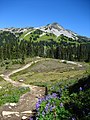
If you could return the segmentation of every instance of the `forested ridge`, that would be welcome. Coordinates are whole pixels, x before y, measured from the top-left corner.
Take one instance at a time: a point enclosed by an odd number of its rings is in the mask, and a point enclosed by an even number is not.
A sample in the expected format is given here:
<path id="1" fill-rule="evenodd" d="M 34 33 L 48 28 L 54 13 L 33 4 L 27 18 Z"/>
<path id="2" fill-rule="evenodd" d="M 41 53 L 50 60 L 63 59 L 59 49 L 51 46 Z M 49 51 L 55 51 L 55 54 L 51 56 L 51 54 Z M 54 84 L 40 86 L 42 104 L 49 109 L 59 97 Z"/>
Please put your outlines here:
<path id="1" fill-rule="evenodd" d="M 55 35 L 51 33 L 47 33 L 47 34 L 43 36 L 46 38 L 41 37 L 40 39 L 40 34 L 42 34 L 42 31 L 41 31 L 37 29 L 37 30 L 32 33 L 30 33 L 28 40 L 25 40 L 23 37 L 21 40 L 20 36 L 21 37 L 23 33 L 18 33 L 17 35 L 8 31 L 6 31 L 0 32 L 0 58 L 2 61 L 8 59 L 16 59 L 21 58 L 23 62 L 25 58 L 28 57 L 40 56 L 41 57 L 48 57 L 52 58 L 63 59 L 77 61 L 84 61 L 89 62 L 90 60 L 90 40 L 85 37 L 80 36 L 79 35 L 77 40 L 75 39 L 69 38 L 63 35 L 58 36 L 60 37 L 55 37 Z"/>

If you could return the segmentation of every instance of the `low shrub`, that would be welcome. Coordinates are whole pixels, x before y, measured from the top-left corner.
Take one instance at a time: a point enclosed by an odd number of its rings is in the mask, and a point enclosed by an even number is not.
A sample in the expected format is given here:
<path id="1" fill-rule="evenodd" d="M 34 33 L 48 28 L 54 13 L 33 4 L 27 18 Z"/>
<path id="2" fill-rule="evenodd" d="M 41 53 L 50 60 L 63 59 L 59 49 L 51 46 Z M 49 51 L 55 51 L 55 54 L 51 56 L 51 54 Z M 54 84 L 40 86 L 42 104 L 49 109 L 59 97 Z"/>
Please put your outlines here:
<path id="1" fill-rule="evenodd" d="M 54 93 L 53 94 L 49 95 L 51 94 L 48 95 L 44 98 L 39 99 L 37 103 L 36 104 L 36 112 L 37 110 L 36 119 L 39 120 L 63 120 L 67 119 L 71 117 L 71 113 L 67 110 L 65 109 L 64 104 L 62 101 L 62 99 L 57 95 L 59 94 Z"/>
<path id="2" fill-rule="evenodd" d="M 76 83 L 71 86 L 67 85 L 63 86 L 61 83 L 52 87 L 51 88 L 49 94 L 43 98 L 39 99 L 37 103 L 36 104 L 36 119 L 34 120 L 90 120 L 90 85 L 89 87 L 90 83 L 90 76 L 87 77 L 82 79 L 82 83 L 81 80 L 81 79 Z M 29 119 L 33 120 L 33 116 L 32 118 Z M 74 89 L 78 88 L 77 89 L 77 90 Z M 57 93 L 54 93 L 55 92 Z"/>
<path id="3" fill-rule="evenodd" d="M 21 95 L 31 90 L 27 87 L 18 87 L 20 88 L 14 87 L 10 84 L 6 86 L 1 88 L 0 91 L 0 106 L 3 104 L 8 103 L 12 102 L 10 103 L 16 102 L 14 103 L 18 102 L 19 99 Z"/>

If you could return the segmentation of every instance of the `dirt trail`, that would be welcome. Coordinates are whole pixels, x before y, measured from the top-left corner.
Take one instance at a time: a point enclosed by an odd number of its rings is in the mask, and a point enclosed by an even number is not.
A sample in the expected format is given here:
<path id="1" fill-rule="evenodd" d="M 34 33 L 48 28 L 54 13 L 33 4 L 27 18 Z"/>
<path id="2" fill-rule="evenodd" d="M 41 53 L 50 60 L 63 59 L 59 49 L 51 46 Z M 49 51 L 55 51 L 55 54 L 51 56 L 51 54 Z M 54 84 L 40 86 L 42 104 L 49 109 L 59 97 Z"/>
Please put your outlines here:
<path id="1" fill-rule="evenodd" d="M 35 105 L 38 99 L 39 98 L 44 96 L 45 94 L 45 89 L 44 87 L 40 87 L 27 84 L 21 83 L 22 82 L 13 81 L 10 77 L 10 75 L 14 75 L 13 74 L 23 70 L 29 67 L 34 63 L 36 63 L 40 61 L 42 61 L 42 58 L 41 60 L 37 60 L 27 64 L 21 68 L 17 69 L 18 70 L 13 70 L 13 71 L 7 74 L 1 74 L 0 76 L 5 80 L 9 82 L 15 86 L 29 87 L 30 88 L 30 92 L 27 93 L 21 96 L 19 102 L 17 103 L 10 103 L 3 105 L 5 106 L 0 107 L 0 120 L 29 120 L 29 119 L 33 112 L 32 111 L 34 108 L 35 110 Z M 66 61 L 66 62 L 71 64 L 75 64 L 79 67 L 82 67 L 82 65 L 75 63 L 77 62 Z M 61 60 L 61 62 L 63 62 L 66 60 Z"/>
<path id="2" fill-rule="evenodd" d="M 0 76 L 5 80 L 11 83 L 15 86 L 29 87 L 31 91 L 32 90 L 35 90 L 33 88 L 37 87 L 38 86 L 28 85 L 30 84 L 25 84 L 20 82 L 14 81 L 10 78 L 10 76 L 20 71 L 24 70 L 29 67 L 33 64 L 38 62 L 43 60 L 37 60 L 32 62 L 31 62 L 22 67 L 18 69 L 14 70 L 11 72 L 7 74 L 1 74 Z"/>
<path id="3" fill-rule="evenodd" d="M 19 87 L 20 86 L 24 87 L 28 87 L 30 88 L 30 92 L 27 93 L 21 96 L 19 102 L 17 103 L 8 103 L 1 107 L 0 108 L 0 120 L 28 120 L 30 118 L 30 114 L 31 116 L 33 112 L 31 111 L 35 109 L 35 105 L 38 99 L 39 98 L 44 96 L 45 94 L 45 89 L 44 87 L 40 87 L 27 84 L 22 83 L 20 82 L 14 81 L 10 78 L 10 74 L 11 75 L 18 72 L 23 70 L 29 67 L 34 63 L 36 63 L 42 60 L 36 60 L 36 61 L 29 63 L 24 66 L 23 67 L 16 70 L 13 70 L 13 71 L 9 73 L 4 75 L 5 74 L 1 74 L 0 76 L 5 80 L 9 82 L 15 86 Z"/>

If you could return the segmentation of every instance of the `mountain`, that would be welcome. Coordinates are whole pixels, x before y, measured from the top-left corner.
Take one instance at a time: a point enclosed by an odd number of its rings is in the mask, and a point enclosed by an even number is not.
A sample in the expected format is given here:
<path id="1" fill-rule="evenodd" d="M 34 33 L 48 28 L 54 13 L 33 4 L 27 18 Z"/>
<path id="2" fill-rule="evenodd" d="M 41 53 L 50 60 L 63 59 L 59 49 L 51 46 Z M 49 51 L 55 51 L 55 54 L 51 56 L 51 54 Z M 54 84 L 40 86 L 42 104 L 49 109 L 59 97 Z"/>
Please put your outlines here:
<path id="1" fill-rule="evenodd" d="M 51 23 L 53 24 L 48 24 L 48 25 L 36 28 L 35 27 L 17 28 L 8 28 L 0 29 L 0 60 L 15 59 L 21 58 L 23 64 L 25 57 L 32 57 L 36 56 L 45 57 L 49 57 L 59 59 L 73 60 L 80 61 L 85 61 L 89 62 L 90 60 L 90 38 L 83 36 L 81 36 L 75 33 L 70 30 L 65 29 L 57 23 Z"/>
<path id="2" fill-rule="evenodd" d="M 64 29 L 64 28 L 57 23 L 51 23 L 53 24 L 49 24 L 45 26 L 36 28 L 32 27 L 26 28 L 28 27 L 24 28 L 13 28 L 15 27 L 8 28 L 0 29 L 0 31 L 8 31 L 15 34 L 18 33 L 22 33 L 26 36 L 30 34 L 32 32 L 38 29 L 42 31 L 42 35 L 45 35 L 45 33 L 51 33 L 58 37 L 58 36 L 63 35 L 67 37 L 75 39 L 76 37 L 77 39 L 77 34 L 69 30 Z"/>
<path id="3" fill-rule="evenodd" d="M 40 41 L 41 39 L 45 40 L 48 39 L 52 38 L 50 39 L 56 39 L 61 37 L 59 36 L 64 36 L 68 38 L 71 38 L 73 42 L 74 41 L 83 42 L 89 41 L 90 43 L 90 38 L 78 35 L 78 34 L 70 30 L 66 29 L 57 23 L 55 22 L 56 23 L 48 24 L 45 26 L 34 28 L 36 27 L 32 27 L 18 28 L 13 28 L 15 27 L 8 28 L 0 29 L 0 32 L 2 32 L 6 31 L 12 33 L 18 37 L 22 40 L 22 39 L 29 40 L 31 36 L 35 41 L 36 39 Z"/>
<path id="4" fill-rule="evenodd" d="M 76 35 L 75 33 L 65 29 L 57 23 L 51 23 L 53 24 L 48 24 L 48 25 L 44 27 L 40 27 L 40 31 L 41 30 L 45 32 L 52 33 L 58 37 L 58 36 L 62 35 L 66 36 L 70 38 L 72 38 L 76 37 L 77 33 Z"/>

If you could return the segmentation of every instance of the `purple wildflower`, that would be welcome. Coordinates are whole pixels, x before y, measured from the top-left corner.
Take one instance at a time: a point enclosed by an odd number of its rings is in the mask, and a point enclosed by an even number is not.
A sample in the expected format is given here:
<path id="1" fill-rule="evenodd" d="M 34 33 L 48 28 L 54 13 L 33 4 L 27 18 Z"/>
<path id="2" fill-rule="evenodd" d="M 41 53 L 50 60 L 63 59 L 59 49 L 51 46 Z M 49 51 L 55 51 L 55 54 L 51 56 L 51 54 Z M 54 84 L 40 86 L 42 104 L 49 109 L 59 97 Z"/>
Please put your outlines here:
<path id="1" fill-rule="evenodd" d="M 57 94 L 55 92 L 54 94 L 53 92 L 52 97 L 57 98 Z"/>
<path id="2" fill-rule="evenodd" d="M 45 98 L 45 100 L 50 100 L 52 97 L 52 95 L 47 95 Z"/>
<path id="3" fill-rule="evenodd" d="M 76 120 L 76 118 L 72 118 L 72 120 Z"/>
<path id="4" fill-rule="evenodd" d="M 50 106 L 50 111 L 51 111 L 56 108 L 55 104 L 54 106 Z"/>
<path id="5" fill-rule="evenodd" d="M 47 113 L 49 108 L 49 104 L 50 103 L 46 104 L 45 109 L 46 113 Z"/>
<path id="6" fill-rule="evenodd" d="M 81 92 L 83 90 L 81 86 L 79 89 Z"/>
<path id="7" fill-rule="evenodd" d="M 41 98 L 40 98 L 38 99 L 38 103 L 40 103 L 44 100 Z"/>
<path id="8" fill-rule="evenodd" d="M 61 101 L 60 106 L 61 107 L 63 107 L 63 103 Z"/>
<path id="9" fill-rule="evenodd" d="M 45 113 L 43 110 L 42 115 L 44 118 Z"/>
<path id="10" fill-rule="evenodd" d="M 55 104 L 52 108 L 53 109 L 57 108 L 56 107 Z"/>
<path id="11" fill-rule="evenodd" d="M 36 110 L 38 110 L 40 106 L 40 103 L 37 102 L 36 105 Z"/>

